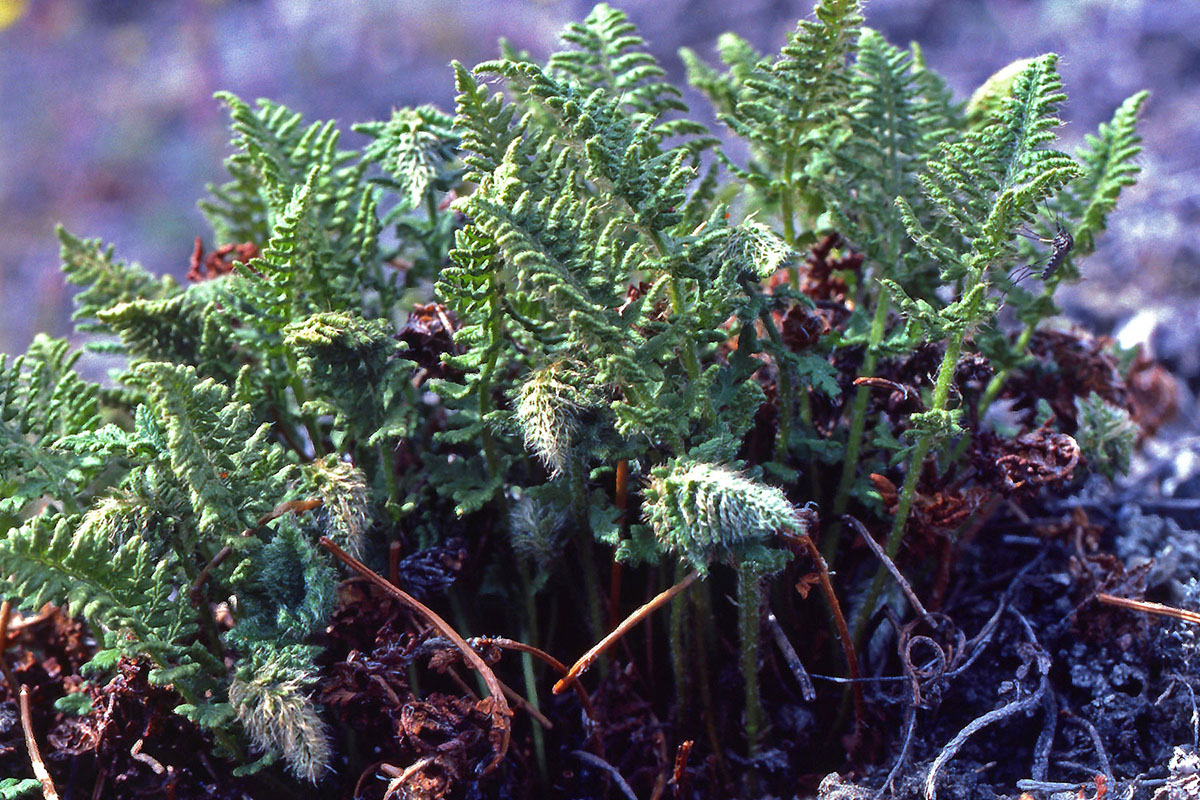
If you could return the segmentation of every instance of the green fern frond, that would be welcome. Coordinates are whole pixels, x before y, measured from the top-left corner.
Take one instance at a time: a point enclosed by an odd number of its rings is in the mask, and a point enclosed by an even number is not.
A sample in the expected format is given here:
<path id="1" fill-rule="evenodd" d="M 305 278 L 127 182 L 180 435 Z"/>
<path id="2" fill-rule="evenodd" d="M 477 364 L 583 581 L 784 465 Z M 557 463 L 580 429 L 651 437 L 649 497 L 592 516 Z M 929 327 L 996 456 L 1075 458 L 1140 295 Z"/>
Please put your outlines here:
<path id="1" fill-rule="evenodd" d="M 41 792 L 42 786 L 40 780 L 29 778 L 5 778 L 0 781 L 0 800 L 15 800 L 26 797 L 34 796 Z"/>
<path id="2" fill-rule="evenodd" d="M 681 459 L 655 470 L 654 476 L 646 488 L 643 515 L 663 546 L 703 571 L 714 560 L 732 557 L 749 559 L 775 569 L 787 560 L 786 553 L 765 547 L 781 531 L 798 531 L 801 524 L 796 510 L 779 489 L 749 478 L 731 467 Z"/>
<path id="3" fill-rule="evenodd" d="M 814 158 L 808 167 L 812 180 L 827 187 L 826 195 L 838 232 L 859 251 L 865 254 L 867 267 L 877 274 L 900 281 L 907 289 L 932 300 L 936 284 L 924 258 L 908 246 L 903 217 L 892 207 L 897 196 L 918 204 L 918 215 L 928 218 L 928 210 L 922 206 L 917 175 L 937 143 L 948 140 L 946 113 L 938 85 L 922 78 L 911 53 L 888 44 L 878 32 L 864 27 L 859 37 L 851 84 L 852 105 L 845 130 L 829 138 L 829 158 Z"/>
<path id="4" fill-rule="evenodd" d="M 59 240 L 63 272 L 68 282 L 85 288 L 75 296 L 75 310 L 72 317 L 76 322 L 76 329 L 82 332 L 109 333 L 110 329 L 101 321 L 96 321 L 99 314 L 119 304 L 139 300 L 160 300 L 176 294 L 181 289 L 169 275 L 157 280 L 138 265 L 115 260 L 112 246 L 105 247 L 100 239 L 83 239 L 73 236 L 60 225 L 55 229 Z"/>
<path id="5" fill-rule="evenodd" d="M 668 111 L 686 111 L 681 92 L 664 79 L 666 73 L 653 56 L 643 50 L 645 42 L 636 32 L 636 28 L 624 12 L 602 3 L 594 8 L 583 23 L 569 23 L 561 35 L 562 40 L 578 46 L 578 50 L 554 52 L 549 59 L 549 72 L 559 78 L 566 78 L 589 90 L 599 89 L 635 114 L 657 118 Z"/>
<path id="6" fill-rule="evenodd" d="M 745 98 L 745 81 L 756 68 L 764 69 L 763 56 L 746 40 L 734 33 L 724 33 L 717 40 L 717 52 L 729 71 L 722 73 L 704 63 L 695 52 L 688 48 L 683 48 L 678 52 L 684 63 L 689 84 L 705 95 L 718 114 L 730 115 L 736 112 L 737 105 Z"/>
<path id="7" fill-rule="evenodd" d="M 962 270 L 1000 270 L 1015 257 L 1014 233 L 1036 213 L 1037 205 L 1079 174 L 1079 167 L 1067 154 L 1042 146 L 1054 138 L 1054 130 L 1060 123 L 1054 113 L 1065 98 L 1056 68 L 1057 56 L 1050 54 L 1032 60 L 1011 82 L 1011 93 L 1001 101 L 998 113 L 984 129 L 965 133 L 961 140 L 940 145 L 928 162 L 927 171 L 918 176 L 927 197 L 950 226 L 938 234 L 919 221 L 903 200 L 898 201 L 913 240 L 923 251 L 939 260 L 944 280 L 961 278 Z M 949 253 L 959 253 L 961 258 L 946 262 Z"/>
<path id="8" fill-rule="evenodd" d="M 733 167 L 736 175 L 765 191 L 768 202 L 783 205 L 784 224 L 791 230 L 791 203 L 798 201 L 811 222 L 821 211 L 821 198 L 808 187 L 802 171 L 812 153 L 823 145 L 825 127 L 839 119 L 851 105 L 849 60 L 853 57 L 862 20 L 859 0 L 821 0 L 814 10 L 814 19 L 800 21 L 773 62 L 762 62 L 742 79 L 735 75 L 726 86 L 736 91 L 737 103 L 732 112 L 720 116 L 733 132 L 751 145 L 753 160 L 746 168 Z M 741 54 L 733 68 L 744 72 L 747 54 Z"/>
<path id="9" fill-rule="evenodd" d="M 11 360 L 4 354 L 0 354 L 0 477 L 0 530 L 8 527 L 26 504 L 43 497 L 52 498 L 71 507 L 86 497 L 88 484 L 106 467 L 105 461 L 92 454 L 69 451 L 58 444 L 59 439 L 85 433 L 99 426 L 98 403 L 99 387 L 84 381 L 72 369 L 80 353 L 71 353 L 67 342 L 38 335 L 26 354 Z"/>
<path id="10" fill-rule="evenodd" d="M 490 95 L 486 87 L 477 81 L 470 70 L 458 61 L 452 61 L 455 76 L 456 110 L 453 130 L 459 136 L 464 153 L 464 160 L 470 169 L 465 178 L 475 182 L 496 169 L 512 143 L 520 138 L 522 129 L 511 125 L 517 110 L 513 104 L 505 104 L 501 94 Z"/>
<path id="11" fill-rule="evenodd" d="M 180 293 L 159 300 L 141 299 L 124 302 L 97 313 L 97 319 L 120 338 L 123 350 L 132 364 L 154 361 L 162 361 L 193 365 L 204 375 L 225 381 L 233 380 L 239 365 L 236 359 L 237 350 L 228 317 L 223 310 L 229 299 L 224 287 L 224 278 L 205 282 Z"/>
<path id="12" fill-rule="evenodd" d="M 1081 453 L 1087 460 L 1090 467 L 1111 480 L 1118 474 L 1128 473 L 1133 453 L 1141 434 L 1140 428 L 1131 418 L 1129 411 L 1107 402 L 1093 391 L 1087 398 L 1075 397 L 1076 420 L 1078 425 L 1076 436 Z"/>
<path id="13" fill-rule="evenodd" d="M 317 784 L 330 769 L 332 758 L 328 729 L 310 695 L 316 677 L 311 666 L 311 649 L 300 646 L 281 648 L 273 645 L 251 652 L 248 665 L 230 682 L 228 697 L 237 717 L 260 752 L 282 756 L 287 761 L 289 769 L 297 778 Z"/>
<path id="14" fill-rule="evenodd" d="M 1077 221 L 1073 231 L 1075 248 L 1079 256 L 1094 251 L 1096 236 L 1102 231 L 1122 189 L 1133 184 L 1141 170 L 1136 160 L 1141 151 L 1141 140 L 1136 131 L 1137 116 L 1149 95 L 1145 90 L 1128 97 L 1116 110 L 1111 121 L 1100 125 L 1097 135 L 1086 136 L 1086 145 L 1078 149 L 1075 154 L 1084 171 L 1070 184 L 1071 218 Z"/>
<path id="15" fill-rule="evenodd" d="M 429 106 L 394 110 L 389 121 L 357 124 L 353 129 L 374 139 L 362 151 L 363 160 L 380 164 L 389 179 L 379 182 L 406 198 L 408 207 L 418 208 L 430 189 L 438 185 L 445 191 L 457 180 L 457 171 L 450 167 L 456 156 L 457 138 L 452 129 L 453 119 Z"/>
<path id="16" fill-rule="evenodd" d="M 5 596 L 20 600 L 20 607 L 34 612 L 47 603 L 70 606 L 73 612 L 86 618 L 96 631 L 103 633 L 109 647 L 120 646 L 132 655 L 147 655 L 161 664 L 169 660 L 188 660 L 181 640 L 194 630 L 193 614 L 187 606 L 174 601 L 179 586 L 173 579 L 177 565 L 173 552 L 164 552 L 128 529 L 116 547 L 104 525 L 82 525 L 79 517 L 38 515 L 0 541 L 0 570 L 6 575 Z"/>
<path id="17" fill-rule="evenodd" d="M 143 364 L 133 370 L 129 379 L 144 388 L 148 400 L 146 405 L 164 435 L 167 450 L 158 456 L 184 488 L 197 517 L 195 526 L 201 538 L 219 541 L 234 538 L 272 508 L 285 492 L 287 461 L 280 447 L 272 442 L 270 424 L 259 424 L 250 406 L 231 401 L 228 388 L 210 379 L 200 379 L 192 367 L 155 362 Z"/>
<path id="18" fill-rule="evenodd" d="M 412 412 L 413 400 L 409 379 L 414 362 L 398 357 L 399 343 L 389 332 L 386 323 L 368 321 L 351 314 L 332 312 L 318 314 L 290 323 L 284 330 L 284 345 L 297 356 L 300 374 L 313 390 L 312 410 L 335 414 L 334 427 L 339 436 L 357 437 L 372 446 L 384 438 L 396 439 L 408 435 L 414 423 Z"/>

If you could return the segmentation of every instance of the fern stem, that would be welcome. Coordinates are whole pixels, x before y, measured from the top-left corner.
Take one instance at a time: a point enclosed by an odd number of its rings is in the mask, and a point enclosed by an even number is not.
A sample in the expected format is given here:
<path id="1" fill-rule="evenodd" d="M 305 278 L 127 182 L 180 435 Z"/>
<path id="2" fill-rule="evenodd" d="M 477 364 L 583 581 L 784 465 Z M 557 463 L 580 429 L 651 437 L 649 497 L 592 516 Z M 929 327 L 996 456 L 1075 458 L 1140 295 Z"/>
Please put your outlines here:
<path id="1" fill-rule="evenodd" d="M 778 394 L 777 398 L 779 414 L 775 452 L 775 458 L 781 465 L 786 464 L 791 427 L 795 404 L 796 387 L 787 360 L 783 355 L 788 352 L 769 310 L 765 308 L 758 313 L 776 350 L 775 357 L 778 374 L 777 388 Z M 811 464 L 808 472 L 812 473 Z"/>
<path id="2" fill-rule="evenodd" d="M 919 437 L 915 445 L 894 516 L 892 528 L 885 546 L 885 551 L 889 559 L 894 558 L 899 548 L 915 495 L 916 487 L 926 458 L 933 444 L 933 435 L 925 431 Z M 956 364 L 962 348 L 965 333 L 958 333 L 951 337 L 940 367 L 931 404 L 933 411 L 945 411 Z M 860 647 L 868 623 L 888 573 L 885 566 L 881 565 L 877 571 L 860 611 L 855 630 L 854 641 L 856 649 Z"/>
<path id="3" fill-rule="evenodd" d="M 285 357 L 288 373 L 291 377 L 288 385 L 292 390 L 298 409 L 300 420 L 312 444 L 314 457 L 324 456 L 326 452 L 316 417 L 303 411 L 308 396 L 304 383 L 299 377 L 299 367 L 294 353 L 289 350 L 285 353 Z"/>
<path id="4" fill-rule="evenodd" d="M 668 625 L 668 643 L 675 689 L 676 715 L 678 726 L 684 727 L 688 709 L 688 679 L 687 656 L 684 639 L 684 630 L 688 614 L 688 598 L 676 595 L 670 606 Z M 676 564 L 674 571 L 674 583 L 678 584 L 684 577 L 684 568 L 682 564 Z"/>
<path id="5" fill-rule="evenodd" d="M 577 519 L 577 531 L 576 542 L 583 574 L 584 585 L 590 630 L 594 639 L 600 639 L 604 633 L 603 599 L 597 574 L 597 567 L 593 550 L 595 541 L 589 521 L 589 507 L 586 483 L 581 470 L 577 468 L 573 472 L 575 514 Z"/>
<path id="6" fill-rule="evenodd" d="M 518 558 L 518 568 L 525 608 L 524 642 L 534 647 L 538 647 L 537 634 L 538 630 L 536 602 L 528 565 L 524 559 Z M 541 711 L 533 665 L 533 656 L 527 651 L 522 651 L 521 656 L 523 677 L 529 704 L 536 711 Z M 549 786 L 549 775 L 546 754 L 544 733 L 540 724 L 531 725 L 536 764 L 543 786 Z"/>
<path id="7" fill-rule="evenodd" d="M 870 386 L 858 386 L 854 399 L 846 448 L 843 459 L 843 468 L 832 507 L 834 520 L 823 540 L 822 555 L 828 563 L 833 563 L 837 552 L 842 528 L 840 516 L 845 513 L 849 500 L 851 488 L 855 480 L 866 422 L 866 415 L 870 393 Z M 880 292 L 873 317 L 863 364 L 860 374 L 868 377 L 874 372 L 878 359 L 878 346 L 882 341 L 890 308 L 890 302 L 885 292 Z"/>
<path id="8" fill-rule="evenodd" d="M 744 725 L 748 752 L 751 757 L 757 753 L 759 740 L 763 732 L 765 717 L 759 689 L 758 672 L 758 661 L 759 631 L 761 623 L 761 592 L 758 572 L 748 563 L 742 563 L 738 569 L 737 587 L 739 610 L 738 614 L 741 661 L 745 699 Z"/>
<path id="9" fill-rule="evenodd" d="M 398 500 L 398 488 L 395 473 L 395 466 L 393 461 L 390 457 L 384 444 L 380 443 L 377 447 L 380 469 L 383 473 L 387 490 L 387 496 L 385 503 Z"/>
<path id="10" fill-rule="evenodd" d="M 713 755 L 716 760 L 718 773 L 726 784 L 731 782 L 730 771 L 724 755 L 724 748 L 716 724 L 716 718 L 711 685 L 709 658 L 711 643 L 709 636 L 709 629 L 705 624 L 695 627 L 697 633 L 695 650 L 697 683 L 701 701 L 701 711 L 705 729 Z M 712 620 L 712 590 L 709 582 L 705 582 L 693 594 L 693 605 L 692 612 L 698 620 Z"/>
<path id="11" fill-rule="evenodd" d="M 789 247 L 795 247 L 796 238 L 792 192 L 790 177 L 795 167 L 795 146 L 788 146 L 784 161 L 784 188 L 781 194 L 781 213 L 783 225 L 784 238 Z M 795 289 L 799 289 L 799 270 L 793 265 L 788 268 L 789 284 Z"/>
<path id="12" fill-rule="evenodd" d="M 978 412 L 981 417 L 994 401 L 1002 389 L 1004 384 L 1011 372 L 1011 369 L 1002 369 L 991 378 L 978 405 Z M 1014 352 L 1021 354 L 1025 352 L 1037 327 L 1037 321 L 1027 324 L 1020 334 L 1013 348 Z M 1047 290 L 1043 290 L 1044 296 L 1051 293 Z"/>

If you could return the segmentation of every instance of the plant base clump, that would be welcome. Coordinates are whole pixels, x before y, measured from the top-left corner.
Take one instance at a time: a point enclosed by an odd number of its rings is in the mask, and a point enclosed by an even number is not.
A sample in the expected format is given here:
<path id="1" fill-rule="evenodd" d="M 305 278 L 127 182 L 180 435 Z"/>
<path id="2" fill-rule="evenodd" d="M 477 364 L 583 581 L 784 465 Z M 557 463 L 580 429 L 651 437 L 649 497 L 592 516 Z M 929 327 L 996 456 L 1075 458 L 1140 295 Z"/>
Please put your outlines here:
<path id="1" fill-rule="evenodd" d="M 283 105 L 222 94 L 235 132 L 228 180 L 201 203 L 213 231 L 195 240 L 186 286 L 121 261 L 101 242 L 59 233 L 86 348 L 124 356 L 106 383 L 85 380 L 67 343 L 40 336 L 24 356 L 0 359 L 0 635 L 7 700 L 0 710 L 0 795 L 418 798 L 533 797 L 1001 797 L 1018 793 L 1137 797 L 1180 782 L 1196 743 L 1191 629 L 1150 615 L 1198 605 L 1168 540 L 1195 536 L 1105 497 L 1170 407 L 1169 377 L 1144 381 L 1150 362 L 1056 321 L 1055 288 L 1076 279 L 1121 191 L 1137 174 L 1139 92 L 1072 155 L 1055 148 L 1063 90 L 1053 53 L 1011 64 L 962 105 L 921 57 L 864 26 L 856 0 L 823 0 L 776 54 L 762 55 L 734 34 L 719 39 L 720 70 L 684 51 L 690 82 L 714 103 L 722 135 L 696 122 L 623 13 L 603 5 L 563 33 L 565 48 L 541 64 L 510 50 L 472 70 L 454 63 L 455 114 L 423 106 L 355 127 L 370 143 L 347 151 L 333 122 L 308 123 Z M 24 686 L 33 715 L 8 714 Z"/>

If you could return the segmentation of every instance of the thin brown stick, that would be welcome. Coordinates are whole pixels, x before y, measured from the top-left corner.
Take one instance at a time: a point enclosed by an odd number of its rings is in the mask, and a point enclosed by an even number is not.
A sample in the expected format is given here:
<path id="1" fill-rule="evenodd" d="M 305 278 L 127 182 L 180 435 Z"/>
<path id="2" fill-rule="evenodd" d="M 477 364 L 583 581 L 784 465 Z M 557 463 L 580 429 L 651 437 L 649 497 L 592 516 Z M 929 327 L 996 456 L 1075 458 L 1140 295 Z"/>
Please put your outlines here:
<path id="1" fill-rule="evenodd" d="M 41 756 L 38 745 L 33 733 L 27 686 L 21 685 L 19 693 L 20 716 L 26 744 L 34 774 L 41 784 L 44 800 L 59 800 L 59 796 L 49 773 Z"/>
<path id="2" fill-rule="evenodd" d="M 565 664 L 546 652 L 532 645 L 502 637 L 488 637 L 474 637 L 469 640 L 469 644 L 491 645 L 501 648 L 527 653 L 541 660 L 564 677 L 569 671 Z M 590 721 L 595 719 L 595 712 L 589 694 L 579 681 L 572 681 L 572 686 L 575 691 L 586 716 Z"/>
<path id="3" fill-rule="evenodd" d="M 493 726 L 501 732 L 501 741 L 495 756 L 483 774 L 487 774 L 497 767 L 506 755 L 510 739 L 512 713 L 497 677 L 488 665 L 465 641 L 455 630 L 438 615 L 415 598 L 396 587 L 387 580 L 347 553 L 329 538 L 322 535 L 318 543 L 338 559 L 389 595 L 428 621 L 440 634 L 448 639 L 461 651 L 466 662 L 479 672 L 488 688 L 494 705 L 492 712 Z"/>
<path id="4" fill-rule="evenodd" d="M 615 480 L 615 503 L 620 512 L 618 525 L 623 537 L 626 530 L 628 491 L 628 487 L 630 471 L 628 459 L 622 459 L 617 461 Z M 614 627 L 619 623 L 620 599 L 623 576 L 623 564 L 614 558 L 612 565 L 610 578 L 609 627 Z"/>
<path id="5" fill-rule="evenodd" d="M 477 701 L 477 696 L 464 679 L 456 670 L 450 668 L 445 673 L 459 689 L 463 696 Z"/>
<path id="6" fill-rule="evenodd" d="M 1104 593 L 1097 593 L 1095 597 L 1099 601 L 1106 604 L 1156 615 L 1169 617 L 1178 619 L 1200 625 L 1200 613 L 1173 607 L 1150 601 L 1142 601 L 1119 597 Z"/>
<path id="7" fill-rule="evenodd" d="M 849 515 L 843 515 L 842 520 L 846 521 L 855 529 L 866 544 L 894 578 L 916 613 L 928 624 L 932 627 L 936 627 L 927 610 L 909 583 L 892 560 L 857 519 Z"/>
<path id="8" fill-rule="evenodd" d="M 765 624 L 782 655 L 786 664 L 793 674 L 800 688 L 803 699 L 808 702 L 814 701 L 817 695 L 811 679 L 773 612 L 768 605 Z"/>
<path id="9" fill-rule="evenodd" d="M 845 657 L 850 678 L 854 681 L 851 685 L 855 709 L 856 727 L 859 732 L 865 731 L 866 706 L 860 678 L 861 674 L 851 635 L 830 578 L 828 568 L 819 549 L 808 534 L 786 534 L 787 539 L 801 543 L 804 547 L 817 568 L 820 585 L 831 611 Z"/>
<path id="10" fill-rule="evenodd" d="M 242 531 L 241 536 L 245 538 L 251 536 L 269 522 L 291 512 L 300 513 L 306 512 L 323 506 L 324 502 L 322 498 L 306 498 L 308 499 L 286 501 L 279 504 L 272 510 L 260 516 L 253 526 Z M 213 570 L 222 564 L 233 551 L 228 545 L 221 548 L 202 570 L 194 581 L 189 591 L 189 596 L 194 604 L 199 605 L 203 598 L 201 591 Z"/>
<path id="11" fill-rule="evenodd" d="M 522 696 L 505 683 L 502 679 L 498 679 L 500 686 L 508 700 L 514 705 L 529 713 L 543 728 L 550 729 L 554 727 L 552 722 Z M 445 672 L 466 696 L 472 698 L 478 698 L 475 693 L 452 666 Z M 395 702 L 397 708 L 401 703 Z"/>
<path id="12" fill-rule="evenodd" d="M 232 548 L 224 545 L 205 566 L 197 576 L 189 590 L 189 596 L 194 605 L 198 605 L 203 602 L 202 588 L 207 581 L 213 570 L 222 564 L 232 552 Z M 243 535 L 249 535 L 249 530 Z"/>
<path id="13" fill-rule="evenodd" d="M 525 711 L 546 730 L 554 729 L 553 723 L 543 714 L 527 700 L 506 684 L 501 682 L 502 688 L 505 692 L 506 697 L 515 705 Z"/>
<path id="14" fill-rule="evenodd" d="M 613 630 L 583 655 L 553 687 L 553 694 L 560 694 L 585 671 L 591 666 L 596 659 L 631 629 L 659 607 L 668 602 L 692 584 L 699 576 L 698 570 L 692 570 L 689 574 L 673 586 L 659 594 L 633 612 Z"/>
<path id="15" fill-rule="evenodd" d="M 4 652 L 8 646 L 8 633 L 11 616 L 11 603 L 8 599 L 0 603 L 0 671 L 3 675 L 9 694 L 15 693 L 18 687 L 13 673 Z"/>

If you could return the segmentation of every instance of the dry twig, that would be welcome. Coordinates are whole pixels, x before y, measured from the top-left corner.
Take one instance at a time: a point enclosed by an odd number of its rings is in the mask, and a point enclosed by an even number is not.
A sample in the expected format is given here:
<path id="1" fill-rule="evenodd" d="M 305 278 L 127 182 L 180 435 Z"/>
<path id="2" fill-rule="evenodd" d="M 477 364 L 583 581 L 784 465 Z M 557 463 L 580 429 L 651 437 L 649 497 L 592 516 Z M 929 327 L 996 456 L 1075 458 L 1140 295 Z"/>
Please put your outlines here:
<path id="1" fill-rule="evenodd" d="M 798 655 L 791 644 L 773 612 L 768 605 L 766 617 L 766 626 L 782 655 L 784 660 L 799 684 L 802 698 L 808 702 L 816 700 L 816 692 L 809 675 Z"/>
<path id="2" fill-rule="evenodd" d="M 493 705 L 491 712 L 494 727 L 500 734 L 500 741 L 495 756 L 483 774 L 490 772 L 498 766 L 507 753 L 511 732 L 510 718 L 512 713 L 498 679 L 487 663 L 477 654 L 455 630 L 438 615 L 410 595 L 399 589 L 346 552 L 326 536 L 322 536 L 318 543 L 345 564 L 392 597 L 427 620 L 440 634 L 448 639 L 461 651 L 466 662 L 479 672 L 488 688 Z"/>
<path id="3" fill-rule="evenodd" d="M 1042 698 L 1049 688 L 1050 657 L 1037 641 L 1031 626 L 1019 612 L 1010 609 L 1025 629 L 1029 642 L 1021 646 L 1026 650 L 1025 659 L 1036 663 L 1040 676 L 1037 689 L 1027 696 L 981 715 L 964 727 L 939 753 L 931 765 L 923 787 L 926 800 L 936 800 L 936 780 L 940 771 L 972 736 L 995 723 L 1017 714 L 1027 712 L 1042 703 Z"/>
<path id="4" fill-rule="evenodd" d="M 30 760 L 34 774 L 41 784 L 44 800 L 59 800 L 59 796 L 52 779 L 41 756 L 38 745 L 33 733 L 27 686 L 21 685 L 19 693 L 20 716 L 26 744 Z"/>
<path id="5" fill-rule="evenodd" d="M 842 519 L 850 524 L 857 532 L 873 553 L 895 579 L 916 613 L 931 627 L 935 627 L 930 615 L 908 582 L 892 560 L 857 519 L 849 515 L 843 515 Z"/>
<path id="6" fill-rule="evenodd" d="M 584 672 L 590 667 L 595 660 L 623 636 L 655 610 L 669 601 L 692 584 L 699 576 L 698 570 L 693 570 L 676 584 L 659 594 L 633 612 L 612 631 L 585 653 L 553 687 L 553 694 L 560 694 Z"/>
<path id="7" fill-rule="evenodd" d="M 1200 624 L 1200 613 L 1149 601 L 1136 600 L 1119 597 L 1105 593 L 1096 593 L 1095 598 L 1101 603 L 1161 616 L 1171 617 L 1196 624 Z"/>
<path id="8" fill-rule="evenodd" d="M 866 706 L 860 679 L 861 675 L 852 637 L 831 581 L 826 563 L 815 543 L 807 533 L 784 533 L 784 539 L 801 544 L 805 549 L 817 568 L 820 585 L 830 608 L 847 664 L 847 668 L 852 680 L 851 687 L 854 703 L 857 730 L 861 733 L 865 728 Z"/>

